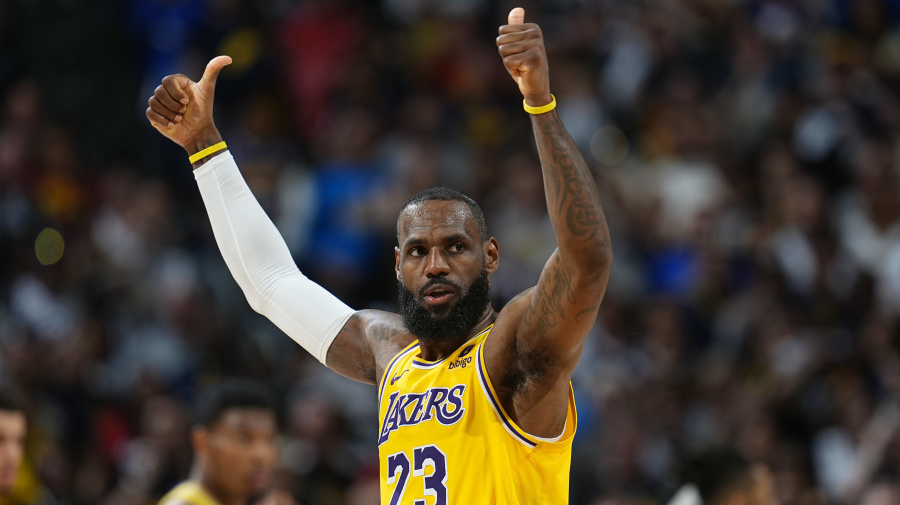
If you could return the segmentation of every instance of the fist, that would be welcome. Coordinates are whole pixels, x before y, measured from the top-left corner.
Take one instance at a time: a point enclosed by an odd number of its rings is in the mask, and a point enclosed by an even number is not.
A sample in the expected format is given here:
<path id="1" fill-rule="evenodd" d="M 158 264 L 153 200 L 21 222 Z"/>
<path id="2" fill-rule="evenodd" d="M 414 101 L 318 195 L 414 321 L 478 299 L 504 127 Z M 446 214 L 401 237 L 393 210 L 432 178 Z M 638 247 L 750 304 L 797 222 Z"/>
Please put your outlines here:
<path id="1" fill-rule="evenodd" d="M 546 52 L 540 27 L 533 23 L 524 23 L 524 9 L 517 7 L 510 12 L 507 25 L 503 25 L 499 29 L 500 36 L 496 40 L 498 49 L 507 70 L 517 84 L 528 105 L 533 106 L 541 106 L 550 103 L 551 99 L 549 81 L 549 72 Z"/>
<path id="2" fill-rule="evenodd" d="M 209 62 L 203 75 L 199 82 L 195 82 L 183 74 L 179 74 L 166 76 L 155 90 L 153 95 L 148 101 L 146 115 L 152 126 L 165 136 L 190 151 L 190 147 L 195 138 L 211 129 L 215 129 L 212 112 L 217 77 L 222 67 L 231 63 L 231 58 L 227 56 L 219 56 Z"/>

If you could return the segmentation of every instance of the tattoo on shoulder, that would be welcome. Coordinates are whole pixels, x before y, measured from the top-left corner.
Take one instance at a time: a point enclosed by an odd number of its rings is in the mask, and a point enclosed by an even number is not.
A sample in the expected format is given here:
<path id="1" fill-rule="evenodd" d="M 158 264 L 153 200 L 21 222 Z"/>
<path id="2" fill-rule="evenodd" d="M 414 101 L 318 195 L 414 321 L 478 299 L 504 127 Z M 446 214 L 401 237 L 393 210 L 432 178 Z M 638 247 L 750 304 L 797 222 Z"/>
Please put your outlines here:
<path id="1" fill-rule="evenodd" d="M 372 335 L 373 341 L 377 344 L 384 343 L 385 341 L 389 341 L 398 334 L 399 334 L 400 330 L 392 325 L 384 323 L 374 324 L 372 328 Z"/>
<path id="2" fill-rule="evenodd" d="M 533 326 L 536 332 L 543 337 L 546 337 L 549 331 L 556 327 L 558 323 L 566 317 L 566 308 L 563 303 L 575 304 L 577 300 L 572 286 L 572 278 L 570 273 L 560 266 L 558 255 L 557 261 L 549 267 L 548 275 L 539 283 L 534 301 L 524 314 L 523 321 L 526 326 Z"/>
<path id="3" fill-rule="evenodd" d="M 376 375 L 375 364 L 370 351 L 353 339 L 348 337 L 349 328 L 346 324 L 333 341 L 327 353 L 326 360 L 328 367 L 346 376 L 359 380 L 371 383 L 375 382 Z"/>
<path id="4" fill-rule="evenodd" d="M 583 316 L 589 315 L 595 313 L 599 310 L 600 305 L 599 304 L 585 309 L 577 313 L 574 318 L 575 322 L 579 322 Z"/>
<path id="5" fill-rule="evenodd" d="M 511 305 L 528 295 L 536 288 L 534 287 L 530 287 L 515 296 L 506 303 L 506 305 Z"/>

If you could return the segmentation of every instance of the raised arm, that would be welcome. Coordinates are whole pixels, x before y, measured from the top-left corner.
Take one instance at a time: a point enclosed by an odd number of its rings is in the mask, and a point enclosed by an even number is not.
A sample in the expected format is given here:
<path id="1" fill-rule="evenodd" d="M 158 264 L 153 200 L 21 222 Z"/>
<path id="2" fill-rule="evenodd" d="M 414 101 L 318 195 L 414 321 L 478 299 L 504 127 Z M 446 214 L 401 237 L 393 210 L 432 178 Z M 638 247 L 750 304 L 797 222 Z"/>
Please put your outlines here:
<path id="1" fill-rule="evenodd" d="M 193 162 L 195 176 L 220 250 L 229 269 L 253 309 L 266 317 L 318 359 L 337 372 L 355 380 L 375 384 L 377 368 L 373 342 L 366 337 L 375 315 L 355 312 L 323 288 L 312 282 L 300 272 L 280 234 L 249 189 L 230 153 L 221 149 Z M 232 60 L 221 55 L 209 63 L 202 79 L 197 83 L 182 75 L 167 76 L 148 101 L 147 118 L 158 131 L 181 146 L 192 156 L 223 141 L 214 123 L 212 112 L 216 79 L 221 69 Z"/>
<path id="2" fill-rule="evenodd" d="M 515 336 L 516 348 L 541 357 L 566 383 L 581 354 L 583 340 L 593 324 L 608 281 L 612 259 L 609 232 L 593 177 L 581 154 L 554 110 L 548 112 L 532 111 L 531 120 L 541 163 L 547 203 L 558 246 L 543 269 L 536 288 L 511 303 L 511 313 L 521 313 Z M 537 107 L 548 105 L 554 100 L 550 92 L 548 63 L 541 30 L 535 23 L 524 23 L 524 10 L 517 8 L 510 13 L 509 24 L 501 27 L 497 44 L 507 70 L 517 83 L 527 105 Z"/>

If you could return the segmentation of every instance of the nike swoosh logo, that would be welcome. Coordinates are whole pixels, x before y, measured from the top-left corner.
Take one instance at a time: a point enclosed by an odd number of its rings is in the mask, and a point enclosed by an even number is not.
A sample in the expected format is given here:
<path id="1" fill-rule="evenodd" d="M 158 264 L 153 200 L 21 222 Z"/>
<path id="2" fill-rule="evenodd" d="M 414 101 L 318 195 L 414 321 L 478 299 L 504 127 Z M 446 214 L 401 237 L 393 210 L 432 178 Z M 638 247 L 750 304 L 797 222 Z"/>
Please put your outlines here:
<path id="1" fill-rule="evenodd" d="M 395 385 L 393 384 L 402 377 L 402 375 L 409 371 L 409 369 L 405 370 L 398 375 L 395 375 L 391 380 L 391 385 Z"/>

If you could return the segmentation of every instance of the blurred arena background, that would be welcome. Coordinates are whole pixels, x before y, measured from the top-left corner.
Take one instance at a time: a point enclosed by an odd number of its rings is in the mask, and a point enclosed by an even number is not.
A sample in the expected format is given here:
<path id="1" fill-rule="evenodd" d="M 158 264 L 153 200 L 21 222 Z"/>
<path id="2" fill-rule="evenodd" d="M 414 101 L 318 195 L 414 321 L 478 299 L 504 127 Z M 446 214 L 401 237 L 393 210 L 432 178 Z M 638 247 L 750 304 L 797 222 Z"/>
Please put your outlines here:
<path id="1" fill-rule="evenodd" d="M 150 504 L 189 471 L 189 407 L 199 387 L 228 375 L 252 376 L 271 385 L 283 401 L 284 438 L 278 480 L 305 505 L 377 504 L 375 392 L 330 373 L 247 305 L 217 251 L 185 154 L 151 129 L 143 115 L 147 100 L 163 75 L 181 72 L 198 79 L 209 57 L 229 53 L 235 61 L 218 80 L 216 120 L 258 198 L 283 232 L 301 269 L 355 308 L 394 308 L 393 248 L 397 211 L 408 196 L 429 185 L 452 185 L 479 200 L 501 247 L 501 270 L 491 278 L 496 307 L 535 281 L 554 244 L 527 115 L 495 49 L 494 38 L 513 3 L 506 0 L 0 0 L 0 376 L 26 395 L 31 428 L 18 498 L 25 504 Z M 533 0 L 516 3 L 544 30 L 559 113 L 596 173 L 612 231 L 616 259 L 608 294 L 574 380 L 580 419 L 572 467 L 572 505 L 663 504 L 679 485 L 678 466 L 684 456 L 711 444 L 728 444 L 774 470 L 776 492 L 784 505 L 899 504 L 900 471 L 900 198 L 900 33 L 898 0 Z"/>

